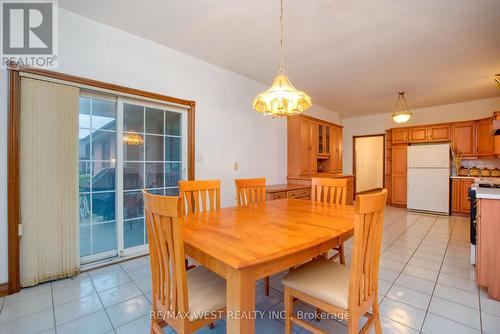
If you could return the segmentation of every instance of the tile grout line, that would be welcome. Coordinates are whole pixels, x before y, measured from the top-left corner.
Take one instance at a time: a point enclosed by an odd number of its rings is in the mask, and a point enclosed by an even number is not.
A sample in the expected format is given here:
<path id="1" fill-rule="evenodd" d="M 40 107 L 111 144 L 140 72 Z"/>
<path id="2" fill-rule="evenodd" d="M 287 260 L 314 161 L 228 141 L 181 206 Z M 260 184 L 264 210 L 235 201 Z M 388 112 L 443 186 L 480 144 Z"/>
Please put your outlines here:
<path id="1" fill-rule="evenodd" d="M 98 291 L 97 290 L 92 279 L 89 275 L 89 276 L 91 279 L 92 280 L 90 280 L 93 287 L 96 292 L 96 295 L 100 302 L 102 306 L 108 320 L 111 326 L 113 332 L 115 332 L 115 329 L 111 320 L 109 317 L 108 313 L 104 304 L 103 303 Z M 93 314 L 98 312 L 100 311 L 95 311 L 97 312 L 90 313 Z M 121 269 L 121 266 L 120 267 Z"/>
<path id="2" fill-rule="evenodd" d="M 437 277 L 436 278 L 429 302 L 422 323 L 420 331 L 420 333 L 423 333 L 423 329 L 425 322 L 426 319 L 429 312 L 430 305 L 434 296 L 434 294 L 438 281 L 441 271 L 451 240 L 456 224 L 456 217 L 455 217 L 453 222 L 453 226 L 450 235 L 449 234 L 447 245 L 444 253 L 441 262 Z"/>
<path id="3" fill-rule="evenodd" d="M 445 256 L 443 258 L 434 287 L 431 297 L 431 301 L 434 296 L 434 292 L 436 287 L 438 283 L 438 279 L 441 273 L 441 269 L 445 259 L 449 246 L 451 242 L 452 236 L 456 226 L 456 216 L 455 219 L 453 223 L 453 227 L 449 238 L 445 252 Z M 420 333 L 424 334 L 422 331 L 423 330 L 423 326 L 427 317 L 427 314 L 431 313 L 443 318 L 451 321 L 474 330 L 478 330 L 477 329 L 470 326 L 448 318 L 441 315 L 436 314 L 432 312 L 429 312 L 430 304 L 429 302 L 429 304 L 422 325 L 421 331 Z M 436 298 L 439 298 L 455 304 L 471 308 L 471 307 L 443 298 L 436 296 Z M 481 323 L 480 321 L 480 332 L 483 333 Z M 458 288 L 456 288 L 461 290 L 469 292 L 471 291 L 469 291 Z M 448 286 L 453 287 L 454 289 L 455 287 L 446 284 L 442 284 Z M 479 308 L 480 320 L 481 318 L 481 312 Z M 480 296 L 477 297 L 480 298 Z"/>
<path id="4" fill-rule="evenodd" d="M 55 309 L 54 301 L 53 290 L 53 285 L 51 281 L 50 285 L 51 291 L 51 295 L 52 311 L 53 315 L 54 327 L 55 334 L 57 334 L 57 328 L 56 324 Z"/>
<path id="5" fill-rule="evenodd" d="M 427 231 L 413 252 L 403 268 L 402 269 L 398 274 L 394 281 L 392 283 L 387 292 L 379 303 L 380 305 L 385 298 L 386 298 L 393 299 L 391 298 L 386 296 L 393 287 L 394 287 L 395 283 L 408 264 L 411 259 L 414 255 L 425 238 L 429 233 L 432 228 L 436 222 L 438 218 L 437 216 L 436 216 L 433 223 L 430 225 Z M 401 238 L 401 236 L 407 232 L 410 227 L 417 223 L 418 219 L 416 219 L 398 238 L 394 240 L 394 241 L 391 245 Z M 406 324 L 403 324 L 397 321 L 390 318 L 388 318 L 395 322 L 412 329 L 414 329 Z M 403 303 L 404 304 L 408 305 L 409 304 Z M 384 252 L 382 252 L 381 257 L 383 253 Z M 419 333 L 421 333 L 420 330 Z M 419 218 L 421 217 L 420 215 Z M 414 275 L 409 275 L 412 276 Z M 425 321 L 425 316 L 424 319 Z M 423 327 L 423 322 L 422 325 Z"/>
<path id="6" fill-rule="evenodd" d="M 120 263 L 119 265 L 122 270 L 136 287 L 140 292 L 143 297 L 152 305 L 145 294 L 136 283 L 135 281 L 121 265 Z M 133 319 L 122 324 L 118 327 L 121 327 L 134 321 L 143 317 L 138 317 L 140 318 Z M 110 319 L 110 321 L 111 325 L 114 331 L 117 329 L 117 327 L 116 329 Z M 139 296 L 136 296 L 129 299 L 122 301 L 123 302 L 130 300 Z M 121 302 L 116 304 L 110 305 L 111 306 L 112 306 L 120 304 Z M 169 326 L 165 328 L 167 329 L 171 329 L 171 327 Z M 106 309 L 106 308 L 103 304 L 104 309 Z M 150 263 L 149 260 L 148 263 Z"/>

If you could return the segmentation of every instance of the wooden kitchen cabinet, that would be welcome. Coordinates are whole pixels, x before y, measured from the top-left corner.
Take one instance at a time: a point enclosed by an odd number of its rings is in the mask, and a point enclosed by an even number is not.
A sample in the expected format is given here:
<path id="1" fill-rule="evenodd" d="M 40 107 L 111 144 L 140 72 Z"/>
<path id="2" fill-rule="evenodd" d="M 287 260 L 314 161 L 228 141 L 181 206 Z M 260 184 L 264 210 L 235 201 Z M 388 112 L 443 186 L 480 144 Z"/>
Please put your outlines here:
<path id="1" fill-rule="evenodd" d="M 462 152 L 464 157 L 476 157 L 476 139 L 475 133 L 476 121 L 467 121 L 463 122 L 453 123 L 452 128 L 452 146 L 456 152 Z"/>
<path id="2" fill-rule="evenodd" d="M 474 182 L 472 178 L 453 178 L 452 181 L 451 199 L 452 207 L 452 213 L 469 214 L 470 212 L 470 203 L 468 199 L 468 191 L 473 182 Z"/>
<path id="3" fill-rule="evenodd" d="M 435 125 L 428 127 L 428 141 L 431 142 L 435 142 L 450 141 L 451 139 L 451 128 L 449 124 L 443 124 L 439 125 Z"/>
<path id="4" fill-rule="evenodd" d="M 406 128 L 396 128 L 392 130 L 392 142 L 393 144 L 397 144 L 408 143 L 408 129 Z"/>
<path id="5" fill-rule="evenodd" d="M 477 212 L 476 221 L 477 225 L 476 244 L 476 265 L 477 281 L 480 286 L 487 288 L 488 298 L 500 301 L 500 282 L 499 278 L 500 272 L 500 253 L 498 250 L 498 235 L 500 235 L 500 224 L 498 224 L 498 218 L 500 215 L 500 199 L 492 199 L 478 198 L 477 203 Z"/>
<path id="6" fill-rule="evenodd" d="M 331 127 L 331 142 L 330 146 L 331 158 L 331 173 L 336 173 L 334 174 L 342 173 L 342 137 L 343 131 L 342 127 Z"/>
<path id="7" fill-rule="evenodd" d="M 491 135 L 490 130 L 490 118 L 485 118 L 487 119 L 482 119 L 477 121 L 476 127 L 477 153 L 477 157 L 492 157 L 496 156 L 495 147 L 495 136 Z"/>
<path id="8" fill-rule="evenodd" d="M 342 127 L 338 125 L 303 115 L 291 116 L 287 118 L 288 151 L 288 177 L 309 177 L 318 174 L 318 168 L 323 173 L 342 173 Z"/>
<path id="9" fill-rule="evenodd" d="M 409 128 L 409 142 L 412 143 L 437 142 L 442 142 L 451 140 L 450 133 L 450 124 L 439 124 L 437 125 L 428 126 Z"/>
<path id="10" fill-rule="evenodd" d="M 391 184 L 392 188 L 392 192 L 391 196 L 393 205 L 397 205 L 406 206 L 407 202 L 407 145 L 392 145 L 392 180 Z"/>
<path id="11" fill-rule="evenodd" d="M 266 200 L 274 200 L 287 198 L 310 199 L 311 193 L 311 188 L 309 185 L 299 184 L 294 184 L 288 183 L 290 184 L 272 185 L 266 185 Z"/>
<path id="12" fill-rule="evenodd" d="M 427 142 L 428 138 L 428 129 L 425 127 L 419 127 L 417 128 L 410 128 L 409 131 L 409 141 L 410 143 Z"/>

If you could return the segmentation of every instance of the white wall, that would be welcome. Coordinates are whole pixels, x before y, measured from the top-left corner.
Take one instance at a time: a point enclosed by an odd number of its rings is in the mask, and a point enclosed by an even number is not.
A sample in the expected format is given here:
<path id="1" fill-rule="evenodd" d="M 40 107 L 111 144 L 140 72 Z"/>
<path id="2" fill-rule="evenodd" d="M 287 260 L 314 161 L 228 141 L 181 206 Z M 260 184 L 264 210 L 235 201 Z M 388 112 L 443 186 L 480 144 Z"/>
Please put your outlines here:
<path id="1" fill-rule="evenodd" d="M 411 120 L 403 124 L 398 124 L 391 120 L 391 113 L 378 114 L 370 116 L 351 118 L 346 118 L 341 121 L 344 126 L 343 135 L 343 172 L 349 174 L 353 173 L 352 140 L 353 136 L 359 135 L 376 134 L 383 134 L 386 130 L 394 127 L 398 127 L 456 121 L 477 119 L 490 116 L 493 111 L 500 110 L 500 97 L 485 99 L 460 103 L 411 110 L 413 114 Z"/>
<path id="2" fill-rule="evenodd" d="M 233 178 L 238 177 L 254 177 L 265 176 L 270 184 L 286 182 L 286 120 L 264 117 L 250 107 L 256 94 L 268 88 L 264 85 L 237 74 L 128 33 L 104 25 L 67 11 L 59 10 L 59 67 L 56 71 L 196 101 L 196 153 L 204 159 L 195 163 L 196 179 L 217 178 L 222 180 L 221 202 L 223 206 L 234 205 L 234 189 Z M 1 74 L 0 107 L 0 183 L 0 282 L 7 281 L 6 159 L 7 85 L 7 75 L 4 69 Z M 307 114 L 334 122 L 339 123 L 339 115 L 316 104 Z M 239 162 L 239 171 L 232 171 L 233 162 Z"/>

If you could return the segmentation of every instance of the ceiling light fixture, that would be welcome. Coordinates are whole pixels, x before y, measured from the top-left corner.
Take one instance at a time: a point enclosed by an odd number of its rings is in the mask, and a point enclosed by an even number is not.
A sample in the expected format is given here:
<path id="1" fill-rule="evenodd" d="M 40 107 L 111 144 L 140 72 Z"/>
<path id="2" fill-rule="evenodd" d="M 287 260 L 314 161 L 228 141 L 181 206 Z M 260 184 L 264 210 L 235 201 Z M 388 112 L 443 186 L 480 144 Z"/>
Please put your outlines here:
<path id="1" fill-rule="evenodd" d="M 409 110 L 405 97 L 405 92 L 406 91 L 402 90 L 399 93 L 398 98 L 395 105 L 396 109 L 398 109 L 398 105 L 401 104 L 401 111 L 397 111 L 393 112 L 392 116 L 393 120 L 397 123 L 402 123 L 406 122 L 411 118 L 412 114 Z"/>
<path id="2" fill-rule="evenodd" d="M 290 82 L 289 78 L 285 75 L 284 64 L 284 34 L 283 23 L 284 19 L 283 0 L 280 0 L 281 7 L 280 16 L 280 65 L 279 72 L 270 88 L 264 92 L 257 95 L 253 102 L 253 108 L 259 112 L 273 117 L 285 117 L 289 115 L 298 114 L 308 109 L 312 104 L 310 96 L 305 93 L 306 92 L 296 90 Z"/>

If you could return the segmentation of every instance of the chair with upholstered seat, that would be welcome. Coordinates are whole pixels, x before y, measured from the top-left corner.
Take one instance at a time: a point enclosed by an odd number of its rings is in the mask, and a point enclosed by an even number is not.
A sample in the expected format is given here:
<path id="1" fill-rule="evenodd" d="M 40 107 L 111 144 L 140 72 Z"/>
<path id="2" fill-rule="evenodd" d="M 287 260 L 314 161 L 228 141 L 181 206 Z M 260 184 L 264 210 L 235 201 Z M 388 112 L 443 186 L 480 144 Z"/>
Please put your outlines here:
<path id="1" fill-rule="evenodd" d="M 266 198 L 266 193 L 265 189 L 266 179 L 264 178 L 250 178 L 248 179 L 235 179 L 236 192 L 237 202 L 237 206 L 246 206 L 255 204 L 265 202 Z M 270 296 L 270 280 L 268 275 L 264 279 L 264 292 L 266 296 Z"/>
<path id="2" fill-rule="evenodd" d="M 314 201 L 325 202 L 340 205 L 346 205 L 347 199 L 347 188 L 348 178 L 324 178 L 311 178 L 311 199 Z M 337 253 L 331 257 L 332 261 L 338 257 L 341 264 L 345 264 L 345 255 L 343 242 L 341 241 L 338 247 L 333 248 Z"/>
<path id="3" fill-rule="evenodd" d="M 378 298 L 378 280 L 379 262 L 385 203 L 388 191 L 384 189 L 377 193 L 357 196 L 355 206 L 354 235 L 352 261 L 350 268 L 336 262 L 320 258 L 296 268 L 283 278 L 285 313 L 285 334 L 292 334 L 292 322 L 303 327 L 314 333 L 325 333 L 314 326 L 297 317 L 293 313 L 294 299 L 301 300 L 331 314 L 348 319 L 348 333 L 358 333 L 358 326 L 361 316 L 366 316 L 368 320 L 360 331 L 366 334 L 374 324 L 376 334 L 381 334 Z"/>
<path id="4" fill-rule="evenodd" d="M 146 227 L 149 244 L 152 279 L 152 302 L 151 333 L 164 333 L 162 327 L 169 325 L 178 333 L 191 333 L 206 325 L 212 324 L 215 317 L 219 318 L 224 315 L 226 303 L 226 283 L 224 279 L 202 266 L 198 266 L 186 272 L 184 261 L 185 257 L 182 230 L 182 220 L 178 220 L 182 215 L 179 197 L 153 195 L 143 191 L 144 198 Z"/>

